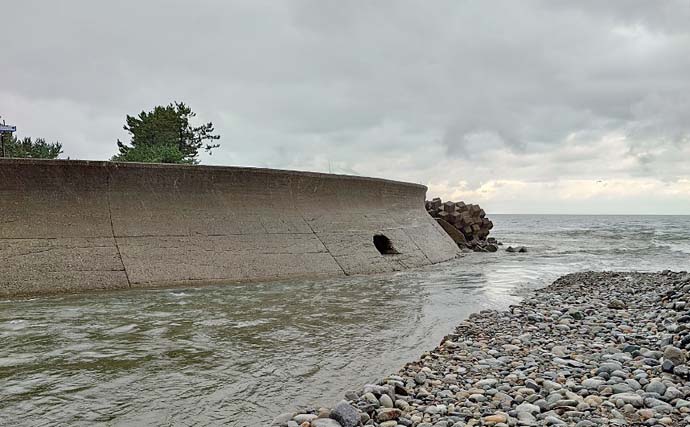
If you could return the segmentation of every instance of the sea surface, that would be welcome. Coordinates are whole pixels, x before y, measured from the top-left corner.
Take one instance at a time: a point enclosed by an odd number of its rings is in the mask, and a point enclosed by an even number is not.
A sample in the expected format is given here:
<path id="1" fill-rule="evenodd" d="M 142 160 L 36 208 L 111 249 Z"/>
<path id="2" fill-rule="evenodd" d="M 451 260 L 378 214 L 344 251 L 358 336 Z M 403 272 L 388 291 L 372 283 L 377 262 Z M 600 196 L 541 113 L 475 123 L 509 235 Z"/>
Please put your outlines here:
<path id="1" fill-rule="evenodd" d="M 0 426 L 106 425 L 111 426 L 155 425 L 176 426 L 267 426 L 275 415 L 306 405 L 334 405 L 346 392 L 395 371 L 434 347 L 467 315 L 485 308 L 502 309 L 566 273 L 584 270 L 690 270 L 690 216 L 571 216 L 491 215 L 496 226 L 491 234 L 505 244 L 498 253 L 472 253 L 454 261 L 422 269 L 383 275 L 220 286 L 146 290 L 0 301 Z M 505 253 L 507 245 L 526 245 L 528 254 Z"/>

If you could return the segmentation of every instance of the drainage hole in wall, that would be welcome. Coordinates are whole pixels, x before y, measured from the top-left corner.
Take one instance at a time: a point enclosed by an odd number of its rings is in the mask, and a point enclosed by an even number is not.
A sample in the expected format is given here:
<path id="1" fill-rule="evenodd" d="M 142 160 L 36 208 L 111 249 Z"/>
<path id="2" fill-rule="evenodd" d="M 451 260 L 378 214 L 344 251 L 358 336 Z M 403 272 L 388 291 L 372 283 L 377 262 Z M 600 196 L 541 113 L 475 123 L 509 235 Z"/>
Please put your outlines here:
<path id="1" fill-rule="evenodd" d="M 378 234 L 373 236 L 373 242 L 376 248 L 382 255 L 386 255 L 399 254 L 399 253 L 394 247 L 391 240 L 386 236 L 382 234 Z"/>

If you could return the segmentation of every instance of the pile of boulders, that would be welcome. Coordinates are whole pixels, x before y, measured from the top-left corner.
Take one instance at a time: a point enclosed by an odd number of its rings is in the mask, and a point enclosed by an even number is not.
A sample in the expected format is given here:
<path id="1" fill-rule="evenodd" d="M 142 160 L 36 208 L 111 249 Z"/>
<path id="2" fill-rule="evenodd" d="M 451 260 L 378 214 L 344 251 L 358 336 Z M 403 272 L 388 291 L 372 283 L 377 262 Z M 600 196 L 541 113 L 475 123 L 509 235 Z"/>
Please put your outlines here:
<path id="1" fill-rule="evenodd" d="M 444 203 L 440 198 L 435 198 L 430 201 L 426 201 L 425 206 L 427 211 L 451 237 L 461 249 L 466 249 L 481 252 L 494 252 L 498 250 L 497 245 L 501 245 L 495 239 L 488 237 L 493 225 L 492 221 L 486 218 L 486 213 L 479 205 L 448 201 Z"/>

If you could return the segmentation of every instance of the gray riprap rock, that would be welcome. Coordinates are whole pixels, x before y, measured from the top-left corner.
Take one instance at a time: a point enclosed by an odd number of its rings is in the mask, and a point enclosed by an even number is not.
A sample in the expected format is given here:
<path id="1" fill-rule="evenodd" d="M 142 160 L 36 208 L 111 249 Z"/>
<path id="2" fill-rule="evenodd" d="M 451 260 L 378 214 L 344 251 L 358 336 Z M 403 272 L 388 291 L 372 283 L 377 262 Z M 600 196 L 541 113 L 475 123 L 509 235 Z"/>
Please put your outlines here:
<path id="1" fill-rule="evenodd" d="M 663 396 L 664 400 L 670 401 L 684 397 L 684 394 L 677 388 L 673 386 L 669 386 L 671 387 L 668 387 Z"/>
<path id="2" fill-rule="evenodd" d="M 615 394 L 622 393 L 626 393 L 633 392 L 633 388 L 629 385 L 626 383 L 617 383 L 619 384 L 615 384 L 611 385 L 612 392 Z"/>
<path id="3" fill-rule="evenodd" d="M 649 397 L 644 399 L 644 404 L 646 407 L 655 409 L 657 411 L 662 411 L 666 412 L 671 410 L 673 408 L 669 404 L 661 400 L 654 398 Z"/>
<path id="4" fill-rule="evenodd" d="M 644 403 L 643 397 L 635 393 L 631 392 L 627 392 L 625 393 L 620 393 L 612 395 L 609 400 L 614 402 L 618 400 L 622 401 L 626 404 L 630 404 L 636 407 L 641 407 Z"/>
<path id="5" fill-rule="evenodd" d="M 619 362 L 614 361 L 610 361 L 608 362 L 602 363 L 599 367 L 598 371 L 599 373 L 604 372 L 609 374 L 615 371 L 623 369 L 622 368 L 622 364 Z"/>
<path id="6" fill-rule="evenodd" d="M 625 309 L 626 307 L 625 303 L 622 300 L 618 299 L 614 299 L 610 301 L 608 305 L 608 308 L 615 309 Z"/>
<path id="7" fill-rule="evenodd" d="M 546 422 L 546 425 L 566 425 L 566 422 L 564 421 L 560 418 L 556 416 L 552 415 L 544 417 L 544 421 Z"/>
<path id="8" fill-rule="evenodd" d="M 664 350 L 663 356 L 665 360 L 668 360 L 672 362 L 674 366 L 682 365 L 686 360 L 685 355 L 682 350 L 676 347 L 672 346 L 667 346 Z"/>
<path id="9" fill-rule="evenodd" d="M 362 398 L 367 402 L 375 407 L 381 406 L 379 401 L 374 394 L 370 392 L 367 392 L 363 394 Z"/>
<path id="10" fill-rule="evenodd" d="M 358 399 L 358 395 L 356 392 L 352 391 L 347 391 L 344 396 L 346 400 L 355 401 Z"/>
<path id="11" fill-rule="evenodd" d="M 283 427 L 287 425 L 288 421 L 292 420 L 292 419 L 295 414 L 296 413 L 282 413 L 274 418 L 272 422 L 272 426 Z"/>
<path id="12" fill-rule="evenodd" d="M 310 422 L 318 416 L 314 414 L 298 414 L 293 417 L 293 420 L 299 424 L 301 424 L 305 422 Z"/>
<path id="13" fill-rule="evenodd" d="M 588 389 L 595 390 L 607 383 L 604 380 L 596 378 L 590 378 L 582 381 L 581 385 L 586 388 Z"/>
<path id="14" fill-rule="evenodd" d="M 676 402 L 676 408 L 690 408 L 690 401 L 682 399 L 678 399 Z"/>
<path id="15" fill-rule="evenodd" d="M 525 425 L 529 426 L 532 425 L 536 425 L 537 420 L 535 416 L 528 412 L 522 412 L 518 411 L 517 414 L 517 418 L 520 423 L 520 425 Z"/>
<path id="16" fill-rule="evenodd" d="M 662 395 L 666 392 L 666 387 L 661 381 L 657 380 L 653 380 L 644 388 L 646 392 L 655 393 Z"/>
<path id="17" fill-rule="evenodd" d="M 317 418 L 311 422 L 311 427 L 342 427 L 340 423 L 337 421 L 333 419 L 329 418 Z"/>
<path id="18" fill-rule="evenodd" d="M 525 381 L 525 387 L 533 390 L 537 392 L 542 388 L 534 381 L 535 380 L 529 379 Z"/>
<path id="19" fill-rule="evenodd" d="M 674 374 L 680 377 L 686 378 L 690 378 L 690 370 L 687 365 L 681 365 L 679 366 L 674 366 L 673 371 Z"/>
<path id="20" fill-rule="evenodd" d="M 494 387 L 497 383 L 498 385 L 498 380 L 494 379 L 482 379 L 484 380 L 477 381 L 474 385 L 479 388 L 487 388 Z"/>
<path id="21" fill-rule="evenodd" d="M 363 387 L 363 393 L 372 393 L 375 395 L 380 395 L 386 393 L 388 389 L 386 387 L 374 384 L 368 384 Z"/>
<path id="22" fill-rule="evenodd" d="M 380 404 L 382 407 L 393 408 L 394 406 L 393 400 L 387 394 L 383 394 L 380 398 L 379 400 Z"/>
<path id="23" fill-rule="evenodd" d="M 523 403 L 519 405 L 514 409 L 519 413 L 522 412 L 526 412 L 534 415 L 538 414 L 542 411 L 541 410 L 538 406 L 528 403 Z"/>
<path id="24" fill-rule="evenodd" d="M 356 427 L 360 422 L 361 417 L 358 411 L 351 405 L 347 401 L 342 401 L 337 404 L 330 414 L 331 418 L 339 422 L 342 427 Z"/>

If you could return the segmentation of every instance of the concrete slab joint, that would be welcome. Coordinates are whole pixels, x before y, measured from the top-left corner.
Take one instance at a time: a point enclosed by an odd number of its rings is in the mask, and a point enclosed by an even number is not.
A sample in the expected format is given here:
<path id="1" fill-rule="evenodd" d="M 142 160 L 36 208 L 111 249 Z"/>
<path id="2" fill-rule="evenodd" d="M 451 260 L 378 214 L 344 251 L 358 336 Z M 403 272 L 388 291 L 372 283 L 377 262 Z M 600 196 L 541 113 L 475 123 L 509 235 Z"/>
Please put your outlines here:
<path id="1" fill-rule="evenodd" d="M 124 272 L 127 283 L 127 286 L 131 288 L 131 282 L 126 268 L 123 261 L 118 242 L 115 232 L 113 224 L 112 215 L 112 209 L 110 197 L 110 184 L 112 177 L 108 170 L 107 179 L 107 191 L 106 189 L 107 195 L 108 213 L 109 217 L 112 236 L 116 251 L 121 265 Z"/>

